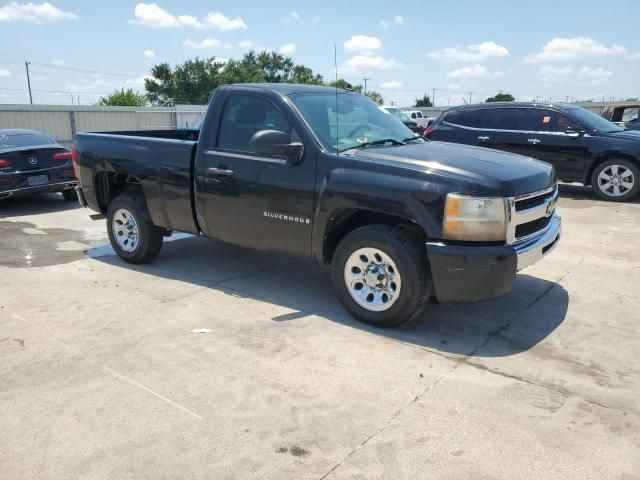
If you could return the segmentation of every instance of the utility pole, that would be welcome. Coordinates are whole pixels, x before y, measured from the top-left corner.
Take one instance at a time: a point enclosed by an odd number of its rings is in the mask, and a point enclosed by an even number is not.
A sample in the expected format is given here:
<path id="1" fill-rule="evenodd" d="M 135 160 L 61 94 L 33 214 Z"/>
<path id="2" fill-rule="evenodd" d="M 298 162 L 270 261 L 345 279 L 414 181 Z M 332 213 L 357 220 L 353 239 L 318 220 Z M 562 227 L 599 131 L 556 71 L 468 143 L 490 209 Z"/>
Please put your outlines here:
<path id="1" fill-rule="evenodd" d="M 365 96 L 367 92 L 367 84 L 368 80 L 372 79 L 370 78 L 364 78 L 362 79 L 364 82 L 364 92 Z"/>
<path id="2" fill-rule="evenodd" d="M 469 92 L 469 104 L 472 104 L 472 93 L 474 92 Z"/>
<path id="3" fill-rule="evenodd" d="M 435 94 L 437 89 L 435 88 L 433 88 L 432 91 L 433 91 L 432 96 L 432 102 L 431 102 L 433 107 L 435 107 Z"/>
<path id="4" fill-rule="evenodd" d="M 30 62 L 25 61 L 26 73 L 27 74 L 28 88 L 30 100 L 30 104 L 33 105 L 32 93 L 31 88 L 29 70 L 29 64 Z"/>

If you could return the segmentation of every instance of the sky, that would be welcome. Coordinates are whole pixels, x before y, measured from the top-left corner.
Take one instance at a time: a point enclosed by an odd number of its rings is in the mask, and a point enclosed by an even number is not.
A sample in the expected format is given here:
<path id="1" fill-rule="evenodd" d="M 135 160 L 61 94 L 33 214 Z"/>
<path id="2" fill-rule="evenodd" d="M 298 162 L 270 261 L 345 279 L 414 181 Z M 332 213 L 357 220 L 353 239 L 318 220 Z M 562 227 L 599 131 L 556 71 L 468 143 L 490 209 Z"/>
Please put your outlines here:
<path id="1" fill-rule="evenodd" d="M 436 106 L 482 101 L 500 91 L 513 94 L 518 100 L 549 99 L 557 101 L 640 97 L 640 37 L 637 33 L 640 16 L 640 0 L 623 0 L 607 3 L 591 0 L 546 1 L 451 0 L 447 2 L 363 1 L 296 1 L 158 0 L 154 2 L 82 0 L 10 1 L 0 0 L 0 103 L 29 103 L 24 61 L 29 61 L 34 103 L 89 105 L 116 89 L 124 87 L 144 92 L 143 80 L 153 65 L 164 62 L 174 65 L 194 57 L 241 58 L 249 49 L 279 51 L 330 79 L 335 78 L 334 45 L 337 49 L 338 76 L 356 85 L 367 78 L 367 88 L 381 92 L 387 105 L 411 106 L 417 97 L 435 92 Z"/>

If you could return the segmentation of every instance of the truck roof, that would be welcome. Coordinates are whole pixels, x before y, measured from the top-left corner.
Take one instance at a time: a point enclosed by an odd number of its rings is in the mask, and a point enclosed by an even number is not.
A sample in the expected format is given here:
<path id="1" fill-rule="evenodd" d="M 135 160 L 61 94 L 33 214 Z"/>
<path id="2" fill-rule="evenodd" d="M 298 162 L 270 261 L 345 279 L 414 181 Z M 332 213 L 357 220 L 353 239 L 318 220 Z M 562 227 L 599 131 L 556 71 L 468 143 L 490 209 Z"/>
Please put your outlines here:
<path id="1" fill-rule="evenodd" d="M 247 87 L 273 91 L 283 95 L 287 95 L 297 93 L 335 93 L 336 88 L 325 86 L 304 84 L 282 83 L 238 83 L 236 84 L 232 84 L 233 87 Z M 339 88 L 337 90 L 342 93 L 351 93 L 351 91 Z"/>

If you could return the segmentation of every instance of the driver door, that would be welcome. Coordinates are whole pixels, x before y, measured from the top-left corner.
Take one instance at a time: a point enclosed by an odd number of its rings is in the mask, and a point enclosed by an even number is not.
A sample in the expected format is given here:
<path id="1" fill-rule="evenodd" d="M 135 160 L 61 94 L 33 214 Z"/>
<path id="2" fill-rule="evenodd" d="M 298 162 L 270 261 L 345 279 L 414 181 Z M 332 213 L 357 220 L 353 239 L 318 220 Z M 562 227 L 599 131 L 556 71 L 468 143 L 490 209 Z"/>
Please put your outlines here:
<path id="1" fill-rule="evenodd" d="M 303 158 L 294 164 L 283 158 L 255 154 L 251 151 L 250 142 L 255 133 L 264 130 L 278 130 L 286 133 L 295 141 L 301 141 L 282 111 L 271 100 L 256 94 L 233 93 L 225 99 L 215 148 L 203 152 L 204 170 L 203 194 L 207 236 L 246 247 L 278 251 L 305 256 L 310 256 L 315 174 L 315 150 L 306 148 Z"/>

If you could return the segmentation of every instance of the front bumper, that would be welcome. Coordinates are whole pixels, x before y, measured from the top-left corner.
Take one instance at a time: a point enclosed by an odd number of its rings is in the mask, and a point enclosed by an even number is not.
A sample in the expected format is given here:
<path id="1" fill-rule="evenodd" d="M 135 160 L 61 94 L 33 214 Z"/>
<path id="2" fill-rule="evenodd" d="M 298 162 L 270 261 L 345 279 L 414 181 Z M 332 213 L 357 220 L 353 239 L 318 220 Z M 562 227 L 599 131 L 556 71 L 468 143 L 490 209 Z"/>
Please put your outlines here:
<path id="1" fill-rule="evenodd" d="M 544 233 L 519 244 L 510 245 L 473 246 L 468 244 L 460 245 L 438 242 L 427 242 L 426 246 L 437 300 L 441 303 L 463 303 L 487 300 L 499 297 L 509 292 L 513 285 L 517 271 L 533 264 L 551 252 L 559 242 L 561 234 L 561 218 L 555 214 Z"/>

